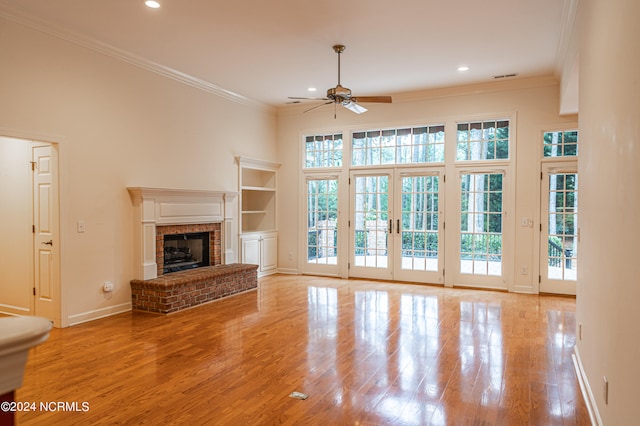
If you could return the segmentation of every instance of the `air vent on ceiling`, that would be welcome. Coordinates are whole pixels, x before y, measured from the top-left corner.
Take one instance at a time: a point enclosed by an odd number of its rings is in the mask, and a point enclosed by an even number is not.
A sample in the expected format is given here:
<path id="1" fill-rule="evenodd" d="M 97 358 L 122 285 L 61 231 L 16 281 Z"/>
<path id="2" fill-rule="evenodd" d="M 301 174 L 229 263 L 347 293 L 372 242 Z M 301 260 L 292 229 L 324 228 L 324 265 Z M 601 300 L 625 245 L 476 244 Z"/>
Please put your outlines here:
<path id="1" fill-rule="evenodd" d="M 510 73 L 512 74 L 496 75 L 495 74 L 494 79 L 510 78 L 515 77 L 519 74 L 516 73 Z"/>

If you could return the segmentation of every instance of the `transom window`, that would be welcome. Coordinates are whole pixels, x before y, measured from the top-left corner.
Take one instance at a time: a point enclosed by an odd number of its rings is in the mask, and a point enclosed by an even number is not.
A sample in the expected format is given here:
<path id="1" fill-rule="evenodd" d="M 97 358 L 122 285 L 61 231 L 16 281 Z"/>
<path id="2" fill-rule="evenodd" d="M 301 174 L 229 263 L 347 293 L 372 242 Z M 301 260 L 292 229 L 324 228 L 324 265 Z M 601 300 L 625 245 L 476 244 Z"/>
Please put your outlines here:
<path id="1" fill-rule="evenodd" d="M 437 125 L 397 129 L 375 130 L 356 132 L 352 133 L 352 166 L 365 166 L 399 164 L 427 163 L 444 162 L 444 148 L 445 138 L 444 125 Z"/>
<path id="2" fill-rule="evenodd" d="M 328 134 L 326 135 L 310 135 L 305 137 L 305 168 L 319 168 L 342 167 L 343 153 L 343 143 L 342 134 Z"/>
<path id="3" fill-rule="evenodd" d="M 544 153 L 544 157 L 557 157 L 578 156 L 578 130 L 573 130 L 571 131 L 545 132 L 543 138 L 544 148 L 543 146 Z"/>
<path id="4" fill-rule="evenodd" d="M 489 121 L 463 122 L 458 123 L 457 128 L 457 153 L 456 160 L 461 161 L 502 160 L 509 159 L 509 120 L 491 120 Z"/>

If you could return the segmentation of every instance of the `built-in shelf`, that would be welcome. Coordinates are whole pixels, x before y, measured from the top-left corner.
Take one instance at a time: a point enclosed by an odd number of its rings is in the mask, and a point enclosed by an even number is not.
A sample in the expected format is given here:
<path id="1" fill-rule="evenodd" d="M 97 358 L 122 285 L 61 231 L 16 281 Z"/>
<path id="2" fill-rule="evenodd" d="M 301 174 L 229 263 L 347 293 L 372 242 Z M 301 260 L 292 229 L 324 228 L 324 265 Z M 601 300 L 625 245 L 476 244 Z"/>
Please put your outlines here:
<path id="1" fill-rule="evenodd" d="M 269 192 L 275 192 L 275 188 L 254 187 L 252 186 L 244 186 L 240 189 L 244 191 L 250 191 Z"/>
<path id="2" fill-rule="evenodd" d="M 276 171 L 279 165 L 274 167 L 274 163 L 270 163 L 262 161 L 255 161 L 241 157 L 241 161 L 244 165 L 240 165 L 241 175 L 241 186 L 244 188 L 253 188 L 261 190 L 270 189 L 275 191 L 276 185 Z"/>
<path id="3" fill-rule="evenodd" d="M 239 167 L 240 211 L 240 234 L 241 262 L 246 263 L 255 263 L 259 265 L 258 274 L 262 275 L 275 272 L 277 268 L 277 238 L 276 203 L 277 171 L 280 165 L 276 163 L 242 157 L 236 158 Z"/>
<path id="4" fill-rule="evenodd" d="M 276 183 L 278 164 L 270 162 L 242 157 L 238 157 L 240 198 L 239 202 L 241 215 L 241 233 L 271 231 L 276 231 Z"/>

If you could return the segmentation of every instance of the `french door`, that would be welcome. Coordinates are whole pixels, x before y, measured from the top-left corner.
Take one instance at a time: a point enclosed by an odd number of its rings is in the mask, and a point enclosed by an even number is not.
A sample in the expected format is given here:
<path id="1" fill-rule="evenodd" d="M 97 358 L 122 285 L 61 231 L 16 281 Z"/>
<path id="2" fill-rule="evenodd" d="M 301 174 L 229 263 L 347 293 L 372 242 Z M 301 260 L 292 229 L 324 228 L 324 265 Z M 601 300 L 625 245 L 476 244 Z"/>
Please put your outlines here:
<path id="1" fill-rule="evenodd" d="M 340 236 L 339 215 L 339 192 L 340 180 L 337 175 L 328 175 L 326 176 L 315 176 L 306 178 L 306 196 L 307 200 L 306 217 L 306 260 L 303 267 L 303 272 L 326 275 L 337 275 L 339 271 L 340 258 L 339 245 Z"/>
<path id="2" fill-rule="evenodd" d="M 442 234 L 444 181 L 442 182 L 443 171 L 436 168 L 412 169 L 384 169 L 352 171 L 350 177 L 350 213 L 349 234 L 350 244 L 349 275 L 354 277 L 434 283 L 443 283 L 443 243 L 444 239 Z"/>
<path id="3" fill-rule="evenodd" d="M 505 217 L 504 199 L 505 177 L 505 172 L 501 170 L 483 171 L 469 170 L 460 173 L 458 182 L 460 214 L 459 227 L 459 259 L 456 278 L 456 284 L 474 287 L 507 289 L 503 259 L 504 255 L 503 247 L 505 240 L 503 232 Z"/>
<path id="4" fill-rule="evenodd" d="M 576 295 L 578 248 L 578 177 L 576 164 L 570 163 L 543 164 L 541 188 L 542 197 L 540 259 L 540 292 Z"/>

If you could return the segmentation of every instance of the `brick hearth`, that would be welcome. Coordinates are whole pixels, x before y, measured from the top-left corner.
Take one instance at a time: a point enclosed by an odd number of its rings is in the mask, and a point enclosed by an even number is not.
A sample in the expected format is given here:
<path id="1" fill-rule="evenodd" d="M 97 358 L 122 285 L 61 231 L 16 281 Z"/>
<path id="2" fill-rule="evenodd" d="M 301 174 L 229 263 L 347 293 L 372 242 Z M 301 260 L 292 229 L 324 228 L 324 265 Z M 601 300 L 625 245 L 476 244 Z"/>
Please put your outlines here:
<path id="1" fill-rule="evenodd" d="M 155 279 L 143 280 L 134 279 L 130 282 L 132 294 L 132 301 L 133 309 L 166 314 L 208 302 L 237 293 L 257 288 L 257 265 L 241 264 L 221 265 L 204 267 L 163 275 Z"/>

